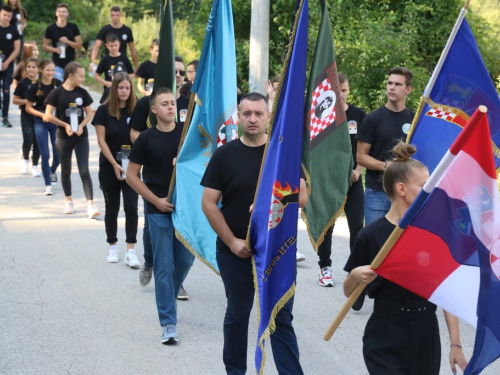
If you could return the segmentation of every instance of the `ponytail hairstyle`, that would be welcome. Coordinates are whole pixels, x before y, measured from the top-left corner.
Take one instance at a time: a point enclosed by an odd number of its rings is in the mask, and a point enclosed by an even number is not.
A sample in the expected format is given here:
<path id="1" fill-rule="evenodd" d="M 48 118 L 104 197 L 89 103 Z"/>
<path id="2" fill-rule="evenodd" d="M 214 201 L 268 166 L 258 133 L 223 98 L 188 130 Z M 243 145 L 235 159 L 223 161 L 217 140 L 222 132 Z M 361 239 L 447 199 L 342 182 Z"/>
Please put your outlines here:
<path id="1" fill-rule="evenodd" d="M 383 175 L 383 187 L 388 196 L 391 200 L 395 198 L 396 194 L 396 185 L 399 183 L 408 183 L 409 179 L 414 175 L 416 167 L 417 168 L 427 169 L 425 165 L 419 161 L 411 158 L 416 152 L 415 146 L 400 141 L 394 147 L 392 151 L 394 158 L 388 163 Z"/>
<path id="2" fill-rule="evenodd" d="M 45 58 L 40 61 L 39 66 L 40 74 L 38 82 L 38 92 L 37 90 L 36 96 L 43 96 L 43 93 L 41 89 L 42 81 L 42 72 L 45 67 L 51 64 L 53 64 L 55 67 L 54 61 L 48 58 Z M 56 87 L 54 77 L 52 80 L 52 84 L 54 87 L 55 88 Z"/>
<path id="3" fill-rule="evenodd" d="M 14 74 L 14 77 L 18 75 L 20 72 L 21 78 L 21 79 L 26 77 L 26 63 L 28 59 L 33 57 L 33 50 L 38 47 L 35 41 L 26 41 L 23 46 L 22 57 L 21 61 L 19 63 L 16 67 Z"/>
<path id="4" fill-rule="evenodd" d="M 68 63 L 64 69 L 64 73 L 63 82 L 64 82 L 68 79 L 70 74 L 71 74 L 75 75 L 78 69 L 82 68 L 83 70 L 83 66 L 80 63 L 73 61 L 69 63 Z"/>
<path id="5" fill-rule="evenodd" d="M 136 104 L 136 96 L 134 90 L 132 81 L 128 73 L 124 72 L 120 72 L 115 74 L 113 78 L 112 84 L 109 90 L 109 95 L 103 104 L 109 104 L 109 109 L 108 111 L 110 115 L 120 121 L 120 109 L 118 93 L 118 88 L 119 84 L 127 80 L 130 84 L 130 93 L 129 97 L 126 102 L 126 106 L 130 115 L 131 115 Z"/>

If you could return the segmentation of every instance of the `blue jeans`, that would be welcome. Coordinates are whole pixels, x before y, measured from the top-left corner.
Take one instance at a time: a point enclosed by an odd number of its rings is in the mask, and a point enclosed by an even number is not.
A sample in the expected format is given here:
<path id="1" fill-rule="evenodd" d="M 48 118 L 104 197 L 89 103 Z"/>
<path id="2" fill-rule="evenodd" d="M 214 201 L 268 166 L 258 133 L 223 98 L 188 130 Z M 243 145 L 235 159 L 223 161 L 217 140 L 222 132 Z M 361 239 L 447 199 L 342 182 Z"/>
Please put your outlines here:
<path id="1" fill-rule="evenodd" d="M 60 80 L 62 82 L 64 82 L 64 68 L 62 67 L 56 66 L 55 69 L 55 74 L 54 78 Z"/>
<path id="2" fill-rule="evenodd" d="M 56 151 L 55 145 L 57 126 L 49 122 L 45 122 L 39 117 L 35 117 L 35 133 L 41 157 L 41 165 L 45 186 L 51 186 L 51 178 L 50 173 L 55 173 L 60 163 L 58 154 Z M 53 160 L 52 164 L 49 168 L 50 149 L 49 151 L 49 135 L 51 140 Z"/>
<path id="3" fill-rule="evenodd" d="M 374 190 L 370 188 L 365 188 L 365 226 L 378 219 L 385 215 L 390 210 L 391 203 L 387 195 L 384 191 L 380 191 Z"/>
<path id="4" fill-rule="evenodd" d="M 5 71 L 0 71 L 0 80 L 2 81 L 1 86 L 1 92 L 0 96 L 3 100 L 0 103 L 2 111 L 1 117 L 8 118 L 9 107 L 10 103 L 10 88 L 13 79 L 14 63 L 12 62 Z"/>
<path id="5" fill-rule="evenodd" d="M 194 260 L 194 256 L 179 242 L 175 236 L 171 215 L 167 214 L 149 214 L 148 217 L 154 258 L 153 269 L 155 277 L 155 291 L 157 308 L 160 322 L 162 327 L 167 324 L 177 324 L 176 297 L 182 284 L 190 269 Z"/>
<path id="6" fill-rule="evenodd" d="M 147 201 L 143 198 L 144 206 L 144 221 L 143 238 L 144 258 L 145 262 L 145 266 L 149 268 L 153 267 L 153 253 L 150 234 L 149 225 L 147 206 Z M 146 184 L 146 180 L 144 177 L 143 180 L 144 184 Z"/>
<path id="7" fill-rule="evenodd" d="M 223 359 L 227 374 L 234 375 L 246 374 L 247 367 L 248 326 L 255 293 L 254 289 L 251 258 L 240 258 L 232 253 L 217 250 L 217 262 L 224 285 L 227 301 L 227 305 L 223 328 L 224 340 Z M 294 298 L 292 297 L 283 307 L 276 316 L 276 330 L 270 337 L 275 364 L 279 374 L 293 375 L 297 374 L 302 375 L 303 373 L 299 360 L 299 351 L 297 341 L 292 324 L 293 317 L 292 313 Z"/>

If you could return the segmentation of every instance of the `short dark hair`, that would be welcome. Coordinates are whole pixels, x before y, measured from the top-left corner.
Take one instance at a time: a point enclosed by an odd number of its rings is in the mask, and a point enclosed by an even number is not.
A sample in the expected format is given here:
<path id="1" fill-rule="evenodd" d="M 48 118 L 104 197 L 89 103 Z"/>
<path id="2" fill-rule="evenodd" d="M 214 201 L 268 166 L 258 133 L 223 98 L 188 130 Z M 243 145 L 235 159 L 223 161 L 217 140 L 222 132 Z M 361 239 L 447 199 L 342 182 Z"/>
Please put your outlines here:
<path id="1" fill-rule="evenodd" d="M 121 10 L 120 6 L 114 5 L 116 6 L 112 6 L 110 10 L 111 13 L 111 11 L 116 12 L 121 12 Z"/>
<path id="2" fill-rule="evenodd" d="M 150 105 L 152 106 L 156 104 L 156 97 L 162 94 L 173 94 L 172 90 L 170 88 L 164 87 L 159 87 L 155 88 L 150 96 Z"/>
<path id="3" fill-rule="evenodd" d="M 155 38 L 152 42 L 150 48 L 153 48 L 155 46 L 159 46 L 159 39 Z"/>
<path id="4" fill-rule="evenodd" d="M 196 71 L 198 66 L 199 60 L 194 60 L 190 62 L 189 62 L 187 66 L 194 66 L 194 67 Z"/>
<path id="5" fill-rule="evenodd" d="M 339 73 L 338 76 L 339 84 L 349 83 L 349 81 L 346 75 L 342 73 Z"/>
<path id="6" fill-rule="evenodd" d="M 394 67 L 389 70 L 388 75 L 401 75 L 405 77 L 405 83 L 407 87 L 412 86 L 413 80 L 413 74 L 411 70 L 405 67 Z"/>
<path id="7" fill-rule="evenodd" d="M 114 42 L 118 41 L 119 43 L 119 39 L 116 34 L 112 33 L 111 33 L 107 35 L 106 39 L 106 43 Z"/>
<path id="8" fill-rule="evenodd" d="M 66 3 L 59 3 L 58 5 L 57 3 L 56 10 L 60 8 L 66 8 L 69 12 L 69 5 Z"/>
<path id="9" fill-rule="evenodd" d="M 175 56 L 175 61 L 178 62 L 184 63 L 184 59 L 183 61 L 182 57 L 178 56 Z"/>
<path id="10" fill-rule="evenodd" d="M 263 100 L 265 102 L 266 106 L 266 107 L 269 111 L 269 108 L 268 99 L 263 95 L 257 92 L 251 92 L 242 95 L 240 101 L 240 105 L 244 100 L 253 101 L 259 101 Z"/>
<path id="11" fill-rule="evenodd" d="M 1 7 L 1 11 L 2 10 L 6 12 L 11 13 L 13 12 L 13 9 L 8 5 L 4 5 Z"/>

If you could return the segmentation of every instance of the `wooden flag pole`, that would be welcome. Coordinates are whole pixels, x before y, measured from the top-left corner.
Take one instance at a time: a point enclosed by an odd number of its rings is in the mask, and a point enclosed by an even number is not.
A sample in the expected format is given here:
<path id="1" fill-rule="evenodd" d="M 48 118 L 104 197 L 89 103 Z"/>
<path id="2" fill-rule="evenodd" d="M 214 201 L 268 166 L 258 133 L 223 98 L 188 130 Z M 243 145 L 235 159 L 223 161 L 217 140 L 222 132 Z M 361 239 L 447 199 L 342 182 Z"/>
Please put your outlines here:
<path id="1" fill-rule="evenodd" d="M 465 2 L 464 9 L 466 9 L 467 10 L 469 6 L 470 2 L 470 0 L 466 0 Z"/>
<path id="2" fill-rule="evenodd" d="M 185 140 L 190 124 L 194 108 L 196 93 L 191 93 L 190 101 L 188 106 L 188 110 L 185 123 L 184 124 L 177 155 L 178 156 Z M 174 168 L 168 191 L 167 198 L 166 198 L 168 202 L 171 202 L 171 199 L 175 185 L 176 181 L 176 165 L 174 165 Z"/>
<path id="3" fill-rule="evenodd" d="M 339 312 L 327 330 L 324 335 L 324 340 L 329 341 L 353 305 L 364 290 L 366 286 L 365 284 L 359 283 L 356 288 L 352 293 Z M 393 231 L 390 236 L 386 241 L 381 249 L 373 261 L 370 266 L 373 269 L 377 269 L 381 264 L 387 256 L 392 248 L 399 238 L 404 231 L 398 225 Z"/>

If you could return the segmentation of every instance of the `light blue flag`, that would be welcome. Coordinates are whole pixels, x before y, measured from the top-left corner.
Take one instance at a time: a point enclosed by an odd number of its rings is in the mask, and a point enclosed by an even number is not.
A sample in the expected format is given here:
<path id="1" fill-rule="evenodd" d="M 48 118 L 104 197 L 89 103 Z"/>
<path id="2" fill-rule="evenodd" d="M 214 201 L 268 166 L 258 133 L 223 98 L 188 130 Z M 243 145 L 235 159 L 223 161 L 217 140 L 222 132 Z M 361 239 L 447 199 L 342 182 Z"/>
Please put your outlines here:
<path id="1" fill-rule="evenodd" d="M 214 0 L 208 24 L 204 43 L 194 83 L 191 92 L 197 95 L 195 108 L 186 138 L 177 159 L 176 170 L 176 184 L 172 198 L 175 208 L 172 216 L 177 238 L 198 258 L 219 274 L 216 259 L 216 235 L 201 209 L 203 188 L 200 183 L 213 152 L 217 147 L 237 138 L 237 97 L 236 60 L 231 0 Z"/>

